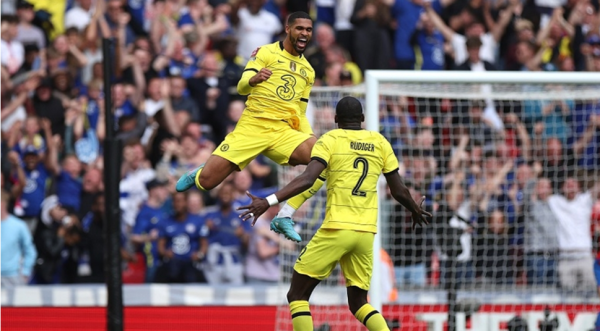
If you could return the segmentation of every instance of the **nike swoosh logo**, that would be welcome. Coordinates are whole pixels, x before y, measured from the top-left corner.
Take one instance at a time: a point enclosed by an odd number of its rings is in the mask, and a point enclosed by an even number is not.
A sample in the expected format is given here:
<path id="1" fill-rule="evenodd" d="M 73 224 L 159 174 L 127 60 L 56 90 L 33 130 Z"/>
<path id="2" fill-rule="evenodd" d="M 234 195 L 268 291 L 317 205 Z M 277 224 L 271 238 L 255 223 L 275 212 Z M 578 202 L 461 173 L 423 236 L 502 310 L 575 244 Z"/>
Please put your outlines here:
<path id="1" fill-rule="evenodd" d="M 278 63 L 284 63 L 286 62 L 282 61 L 278 60 Z"/>

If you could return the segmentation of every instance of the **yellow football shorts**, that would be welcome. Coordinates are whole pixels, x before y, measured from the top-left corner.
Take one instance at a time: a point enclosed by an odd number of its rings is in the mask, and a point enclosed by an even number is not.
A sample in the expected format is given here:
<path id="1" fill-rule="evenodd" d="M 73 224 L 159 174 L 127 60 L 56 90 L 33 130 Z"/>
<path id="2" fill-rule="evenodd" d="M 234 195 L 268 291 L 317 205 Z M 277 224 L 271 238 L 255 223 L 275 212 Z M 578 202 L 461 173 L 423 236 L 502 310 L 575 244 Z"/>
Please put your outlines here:
<path id="1" fill-rule="evenodd" d="M 238 166 L 241 171 L 244 168 L 261 153 L 280 165 L 287 165 L 291 156 L 295 149 L 312 136 L 309 134 L 295 130 L 286 122 L 279 120 L 260 118 L 253 117 L 244 112 L 233 131 L 226 136 L 224 140 L 215 150 L 213 154 L 224 158 Z"/>
<path id="2" fill-rule="evenodd" d="M 295 263 L 294 270 L 301 274 L 320 280 L 326 279 L 331 273 L 339 262 L 346 281 L 346 287 L 355 286 L 365 290 L 369 290 L 373 267 L 373 249 L 374 233 L 345 230 L 324 229 L 320 228 L 316 233 L 305 248 L 302 250 Z"/>

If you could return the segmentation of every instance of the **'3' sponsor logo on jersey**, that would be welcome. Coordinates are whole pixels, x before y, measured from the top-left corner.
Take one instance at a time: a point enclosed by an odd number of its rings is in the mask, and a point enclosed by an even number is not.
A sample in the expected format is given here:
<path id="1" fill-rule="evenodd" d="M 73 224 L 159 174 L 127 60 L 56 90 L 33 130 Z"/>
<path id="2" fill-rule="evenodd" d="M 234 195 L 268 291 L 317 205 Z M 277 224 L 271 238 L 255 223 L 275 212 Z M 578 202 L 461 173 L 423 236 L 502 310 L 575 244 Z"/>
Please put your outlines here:
<path id="1" fill-rule="evenodd" d="M 295 94 L 294 88 L 297 83 L 296 79 L 294 76 L 290 75 L 284 75 L 280 78 L 286 83 L 283 85 L 279 86 L 276 90 L 277 95 L 282 99 L 286 101 L 290 101 L 294 98 Z"/>

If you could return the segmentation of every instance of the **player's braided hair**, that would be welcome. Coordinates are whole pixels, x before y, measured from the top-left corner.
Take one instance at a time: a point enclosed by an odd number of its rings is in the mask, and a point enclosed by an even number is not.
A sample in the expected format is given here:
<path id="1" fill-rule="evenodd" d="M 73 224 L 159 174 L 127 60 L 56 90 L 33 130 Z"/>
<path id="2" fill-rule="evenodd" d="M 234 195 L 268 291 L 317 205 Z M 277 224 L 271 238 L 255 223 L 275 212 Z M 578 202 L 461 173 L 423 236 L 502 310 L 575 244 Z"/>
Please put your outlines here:
<path id="1" fill-rule="evenodd" d="M 295 21 L 297 19 L 308 19 L 312 21 L 312 19 L 309 14 L 305 13 L 307 12 L 298 11 L 289 15 L 287 21 L 286 25 L 292 25 Z"/>

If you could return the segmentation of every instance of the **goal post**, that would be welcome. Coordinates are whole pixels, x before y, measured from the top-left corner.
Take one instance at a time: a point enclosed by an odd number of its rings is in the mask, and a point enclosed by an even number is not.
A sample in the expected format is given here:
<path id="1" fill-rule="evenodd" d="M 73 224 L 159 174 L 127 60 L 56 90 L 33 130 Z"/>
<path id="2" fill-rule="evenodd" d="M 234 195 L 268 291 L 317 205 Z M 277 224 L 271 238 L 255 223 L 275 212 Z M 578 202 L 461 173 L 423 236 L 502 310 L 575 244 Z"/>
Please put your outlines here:
<path id="1" fill-rule="evenodd" d="M 588 72 L 573 72 L 569 73 L 559 72 L 485 72 L 463 71 L 429 71 L 385 70 L 366 70 L 365 75 L 365 95 L 366 129 L 372 131 L 379 131 L 379 116 L 380 84 L 387 83 L 423 84 L 429 83 L 434 84 L 547 84 L 554 83 L 574 85 L 586 85 L 595 84 L 600 85 L 600 73 Z M 374 245 L 374 262 L 372 279 L 371 284 L 377 284 L 381 282 L 381 259 L 380 255 L 381 243 L 381 213 L 378 213 L 377 230 Z M 370 301 L 374 308 L 382 311 L 383 295 L 379 287 L 373 285 L 370 294 Z"/>

